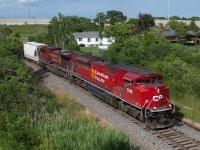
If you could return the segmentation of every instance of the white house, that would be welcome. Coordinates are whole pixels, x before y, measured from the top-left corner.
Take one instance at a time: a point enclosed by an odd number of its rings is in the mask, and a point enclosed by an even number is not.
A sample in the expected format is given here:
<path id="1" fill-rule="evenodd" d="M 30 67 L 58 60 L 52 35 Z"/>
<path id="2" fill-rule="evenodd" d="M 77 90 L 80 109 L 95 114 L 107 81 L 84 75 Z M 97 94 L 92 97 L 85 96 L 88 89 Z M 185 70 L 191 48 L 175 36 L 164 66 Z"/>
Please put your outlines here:
<path id="1" fill-rule="evenodd" d="M 99 46 L 100 49 L 108 49 L 108 46 L 112 44 L 114 41 L 114 39 L 113 38 L 109 38 L 103 37 L 101 40 L 99 37 L 99 32 L 97 31 L 94 31 L 90 32 L 79 32 L 73 33 L 73 34 L 78 45 L 83 46 L 89 47 L 90 46 Z"/>

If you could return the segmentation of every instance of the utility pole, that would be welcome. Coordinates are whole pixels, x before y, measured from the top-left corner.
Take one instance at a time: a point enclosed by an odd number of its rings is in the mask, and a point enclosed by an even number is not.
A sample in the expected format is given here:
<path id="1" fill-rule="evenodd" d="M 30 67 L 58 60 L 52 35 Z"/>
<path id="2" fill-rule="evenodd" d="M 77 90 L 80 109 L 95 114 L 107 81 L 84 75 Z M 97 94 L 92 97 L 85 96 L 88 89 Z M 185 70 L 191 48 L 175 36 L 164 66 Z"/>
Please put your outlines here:
<path id="1" fill-rule="evenodd" d="M 100 16 L 101 18 L 100 13 L 98 13 L 98 18 L 99 32 L 100 44 L 102 44 L 102 30 L 101 23 L 101 19 Z"/>
<path id="2" fill-rule="evenodd" d="M 12 18 L 14 18 L 14 8 L 12 11 Z"/>
<path id="3" fill-rule="evenodd" d="M 102 39 L 101 35 L 102 35 L 101 31 L 100 18 L 100 13 L 98 13 L 98 18 L 99 24 L 98 22 L 99 26 L 99 33 L 100 45 L 102 44 Z M 98 45 L 99 55 L 100 57 L 100 49 Z"/>
<path id="4" fill-rule="evenodd" d="M 170 1 L 168 0 L 168 19 L 170 19 Z"/>
<path id="5" fill-rule="evenodd" d="M 30 7 L 29 9 L 29 19 L 30 17 Z"/>
<path id="6" fill-rule="evenodd" d="M 100 30 L 100 14 L 98 12 L 98 16 L 99 26 L 99 32 Z"/>

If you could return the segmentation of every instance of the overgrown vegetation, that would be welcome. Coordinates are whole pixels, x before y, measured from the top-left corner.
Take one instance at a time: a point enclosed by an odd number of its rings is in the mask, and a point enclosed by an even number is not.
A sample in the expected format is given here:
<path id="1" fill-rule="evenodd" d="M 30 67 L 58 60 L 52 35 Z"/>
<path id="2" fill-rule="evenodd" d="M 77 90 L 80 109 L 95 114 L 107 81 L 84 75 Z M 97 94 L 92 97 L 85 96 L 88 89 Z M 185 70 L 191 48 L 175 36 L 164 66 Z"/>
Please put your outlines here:
<path id="1" fill-rule="evenodd" d="M 36 38 L 46 34 L 47 32 L 47 25 L 40 25 L 34 24 L 36 25 L 30 25 L 27 24 L 23 25 L 10 25 L 9 28 L 14 32 L 19 34 L 20 39 L 22 42 L 30 40 L 29 39 L 29 37 Z"/>
<path id="2" fill-rule="evenodd" d="M 39 79 L 33 76 L 31 71 L 26 66 L 21 59 L 22 51 L 19 46 L 19 38 L 7 27 L 0 26 L 0 31 L 0 149 L 14 149 L 18 150 L 29 149 L 100 149 L 130 149 L 128 137 L 118 130 L 108 128 L 103 124 L 99 125 L 95 119 L 81 106 L 76 103 L 73 99 L 69 98 L 62 94 L 55 95 L 51 93 L 39 83 Z"/>
<path id="3" fill-rule="evenodd" d="M 128 140 L 126 136 L 120 132 L 113 129 L 107 128 L 104 123 L 98 124 L 95 119 L 90 113 L 90 112 L 79 105 L 72 99 L 66 99 L 66 96 L 62 93 L 58 93 L 56 97 L 57 102 L 62 109 L 53 112 L 51 117 L 47 117 L 49 114 L 44 112 L 43 115 L 46 117 L 42 117 L 39 122 L 39 128 L 42 138 L 46 140 L 40 146 L 40 148 L 45 149 L 86 149 L 84 150 L 91 149 L 130 149 L 128 142 Z"/>
<path id="4" fill-rule="evenodd" d="M 93 46 L 91 47 L 80 47 L 80 51 L 83 53 L 87 53 L 85 54 L 96 56 L 101 57 L 102 53 L 103 55 L 104 50 L 97 49 L 99 48 L 97 46 Z"/>

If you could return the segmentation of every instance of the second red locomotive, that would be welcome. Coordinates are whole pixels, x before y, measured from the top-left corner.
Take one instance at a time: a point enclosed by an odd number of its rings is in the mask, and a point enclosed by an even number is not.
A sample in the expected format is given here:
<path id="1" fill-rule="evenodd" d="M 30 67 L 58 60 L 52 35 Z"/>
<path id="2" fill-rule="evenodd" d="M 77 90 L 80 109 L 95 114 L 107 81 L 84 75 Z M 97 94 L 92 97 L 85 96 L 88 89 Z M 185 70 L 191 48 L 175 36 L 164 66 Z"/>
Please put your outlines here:
<path id="1" fill-rule="evenodd" d="M 137 68 L 123 64 L 117 64 L 107 61 L 105 61 L 97 57 L 87 55 L 78 53 L 63 51 L 58 48 L 46 46 L 42 46 L 39 50 L 39 64 L 45 67 L 49 70 L 55 73 L 68 79 L 72 82 L 86 89 L 99 98 L 113 106 L 122 110 L 144 122 L 145 122 L 147 126 L 153 129 L 164 128 L 172 125 L 173 111 L 172 104 L 169 98 L 169 89 L 166 85 L 162 83 L 162 76 L 154 72 Z"/>

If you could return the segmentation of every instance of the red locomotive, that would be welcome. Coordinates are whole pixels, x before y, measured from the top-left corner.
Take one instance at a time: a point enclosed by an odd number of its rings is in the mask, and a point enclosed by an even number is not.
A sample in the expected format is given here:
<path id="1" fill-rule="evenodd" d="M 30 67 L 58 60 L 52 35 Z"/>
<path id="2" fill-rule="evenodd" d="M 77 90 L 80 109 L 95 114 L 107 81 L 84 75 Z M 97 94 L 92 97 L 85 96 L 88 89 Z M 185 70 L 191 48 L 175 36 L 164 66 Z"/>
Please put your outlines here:
<path id="1" fill-rule="evenodd" d="M 133 116 L 146 123 L 147 126 L 153 129 L 164 128 L 172 125 L 173 111 L 172 104 L 169 99 L 169 89 L 166 85 L 162 83 L 162 76 L 158 74 L 151 71 L 145 70 L 122 64 L 115 64 L 111 62 L 102 60 L 100 58 L 83 54 L 71 52 L 61 51 L 61 49 L 49 47 L 50 46 L 43 46 L 39 52 L 39 63 L 46 68 L 51 71 L 70 80 L 71 82 L 80 86 L 86 89 L 99 98 L 113 106 L 122 110 Z"/>

